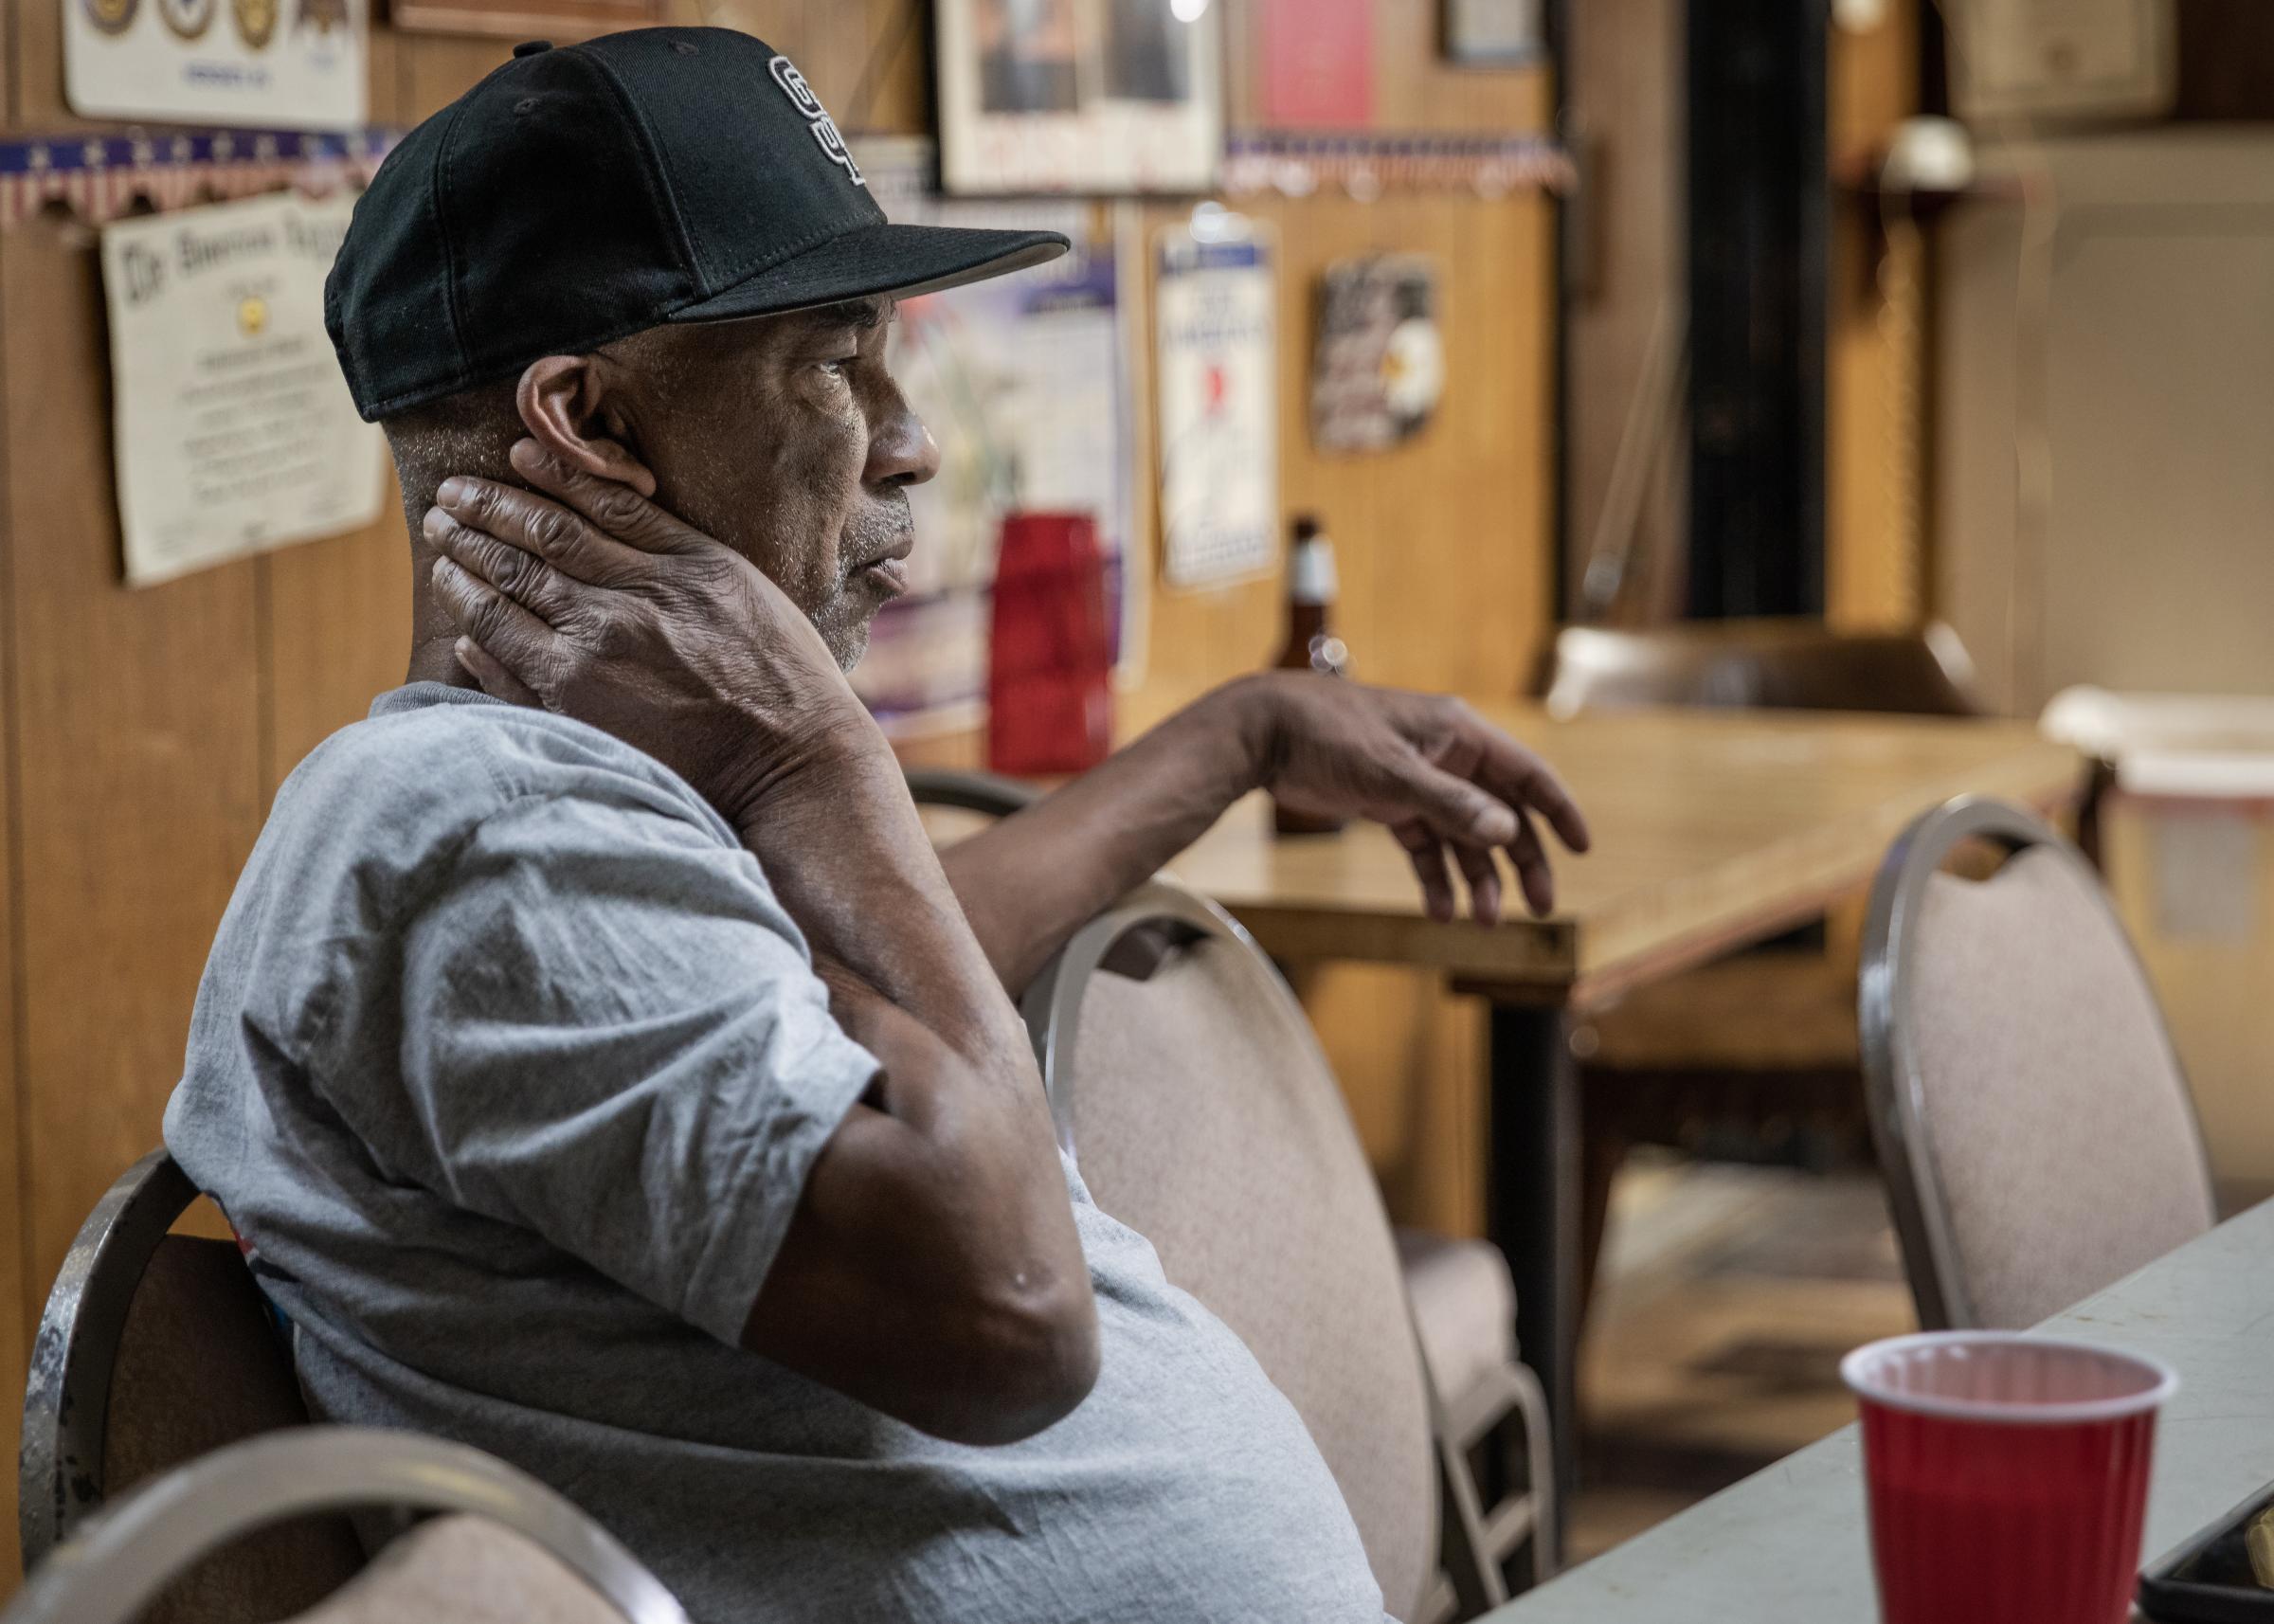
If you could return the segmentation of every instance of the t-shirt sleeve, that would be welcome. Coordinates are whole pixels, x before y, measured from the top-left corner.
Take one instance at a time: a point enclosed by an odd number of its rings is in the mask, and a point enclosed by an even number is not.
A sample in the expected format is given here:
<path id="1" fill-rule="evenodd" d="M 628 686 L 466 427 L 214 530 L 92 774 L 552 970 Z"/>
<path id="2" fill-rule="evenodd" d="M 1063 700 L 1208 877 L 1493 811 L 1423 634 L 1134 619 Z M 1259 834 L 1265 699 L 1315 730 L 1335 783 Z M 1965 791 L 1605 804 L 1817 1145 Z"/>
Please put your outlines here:
<path id="1" fill-rule="evenodd" d="M 737 1342 L 820 1151 L 878 1071 L 878 1062 L 838 1027 L 802 935 L 773 896 L 754 857 L 695 822 L 640 802 L 530 796 L 489 816 L 459 846 L 401 932 L 401 1071 L 412 1126 L 440 1191 L 466 1209 L 529 1228 L 623 1285 L 730 1344 Z"/>

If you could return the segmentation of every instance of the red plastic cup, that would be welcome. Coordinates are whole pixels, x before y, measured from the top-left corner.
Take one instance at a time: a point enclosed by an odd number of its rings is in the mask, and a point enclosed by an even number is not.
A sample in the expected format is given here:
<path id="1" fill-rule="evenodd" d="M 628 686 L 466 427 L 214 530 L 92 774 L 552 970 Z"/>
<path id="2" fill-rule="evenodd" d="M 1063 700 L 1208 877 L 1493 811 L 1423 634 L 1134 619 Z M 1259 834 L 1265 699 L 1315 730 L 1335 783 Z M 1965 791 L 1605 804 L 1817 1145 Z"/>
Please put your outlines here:
<path id="1" fill-rule="evenodd" d="M 993 602 L 989 669 L 988 767 L 994 771 L 1020 777 L 1079 773 L 1102 762 L 1110 750 L 1112 640 L 1107 611 L 1105 571 L 1093 517 L 1085 513 L 1013 512 L 1003 516 Z"/>
<path id="2" fill-rule="evenodd" d="M 1874 1565 L 1886 1624 L 2123 1624 L 2135 1589 L 2157 1410 L 2178 1385 L 2173 1371 L 2156 1361 L 2104 1347 L 2008 1332 L 1949 1332 L 1901 1337 L 1858 1348 L 1843 1361 L 1842 1376 L 1860 1399 Z"/>

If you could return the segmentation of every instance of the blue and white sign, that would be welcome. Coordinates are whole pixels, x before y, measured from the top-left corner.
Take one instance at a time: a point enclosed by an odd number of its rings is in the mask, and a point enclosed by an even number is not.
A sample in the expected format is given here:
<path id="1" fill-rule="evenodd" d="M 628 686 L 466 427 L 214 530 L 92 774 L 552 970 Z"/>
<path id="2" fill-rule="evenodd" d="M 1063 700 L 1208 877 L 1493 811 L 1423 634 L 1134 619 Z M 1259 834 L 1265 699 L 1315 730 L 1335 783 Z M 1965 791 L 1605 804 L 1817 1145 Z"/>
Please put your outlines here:
<path id="1" fill-rule="evenodd" d="M 1155 312 L 1160 422 L 1161 501 L 1164 578 L 1174 587 L 1213 586 L 1270 571 L 1278 555 L 1276 291 L 1272 245 L 1254 226 L 1214 206 L 1201 206 L 1190 225 L 1172 227 L 1158 241 Z"/>

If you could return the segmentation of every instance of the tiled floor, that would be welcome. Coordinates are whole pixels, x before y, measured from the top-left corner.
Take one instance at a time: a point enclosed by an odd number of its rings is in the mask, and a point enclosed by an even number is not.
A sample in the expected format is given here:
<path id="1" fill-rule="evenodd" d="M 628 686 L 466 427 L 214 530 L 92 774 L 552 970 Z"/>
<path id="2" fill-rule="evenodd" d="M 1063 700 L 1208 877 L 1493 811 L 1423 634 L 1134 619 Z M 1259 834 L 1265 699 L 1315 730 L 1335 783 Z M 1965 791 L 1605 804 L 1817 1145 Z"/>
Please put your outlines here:
<path id="1" fill-rule="evenodd" d="M 1857 1344 L 1913 1328 L 1913 1318 L 1878 1184 L 1869 1173 L 1810 1174 L 1784 1170 L 1690 1164 L 1669 1158 L 1637 1158 L 1621 1177 L 1582 1368 L 1582 1486 L 1570 1530 L 1575 1560 L 1600 1552 L 1852 1419 L 1853 1408 L 1836 1376 L 1838 1358 Z"/>

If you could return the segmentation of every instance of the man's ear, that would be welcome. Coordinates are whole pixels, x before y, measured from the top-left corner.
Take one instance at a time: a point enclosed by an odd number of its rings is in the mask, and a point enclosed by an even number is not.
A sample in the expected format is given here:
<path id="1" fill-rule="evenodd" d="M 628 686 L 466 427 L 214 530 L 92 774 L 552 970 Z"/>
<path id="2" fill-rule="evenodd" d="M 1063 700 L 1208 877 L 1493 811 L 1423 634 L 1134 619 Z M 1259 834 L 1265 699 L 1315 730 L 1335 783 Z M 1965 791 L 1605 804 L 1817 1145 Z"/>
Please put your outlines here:
<path id="1" fill-rule="evenodd" d="M 627 442 L 625 420 L 610 396 L 603 370 L 592 356 L 552 355 L 532 362 L 521 375 L 516 389 L 516 410 L 528 432 L 539 444 L 570 466 L 630 486 L 647 498 L 656 496 L 657 478 Z"/>

